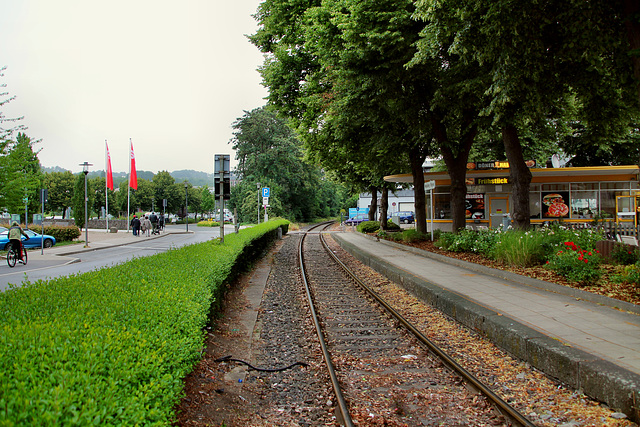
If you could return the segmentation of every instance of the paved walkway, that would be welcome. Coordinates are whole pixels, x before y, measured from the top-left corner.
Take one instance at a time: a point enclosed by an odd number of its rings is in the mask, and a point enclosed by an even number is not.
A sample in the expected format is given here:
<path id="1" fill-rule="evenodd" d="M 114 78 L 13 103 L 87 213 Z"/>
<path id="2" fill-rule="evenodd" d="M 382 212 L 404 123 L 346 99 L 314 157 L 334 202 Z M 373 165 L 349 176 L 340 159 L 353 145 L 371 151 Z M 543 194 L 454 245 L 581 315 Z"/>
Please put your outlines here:
<path id="1" fill-rule="evenodd" d="M 478 331 L 506 350 L 552 376 L 594 397 L 629 413 L 640 395 L 640 306 L 549 283 L 457 260 L 398 244 L 374 239 L 359 233 L 336 233 L 332 234 L 347 251 L 451 316 Z"/>

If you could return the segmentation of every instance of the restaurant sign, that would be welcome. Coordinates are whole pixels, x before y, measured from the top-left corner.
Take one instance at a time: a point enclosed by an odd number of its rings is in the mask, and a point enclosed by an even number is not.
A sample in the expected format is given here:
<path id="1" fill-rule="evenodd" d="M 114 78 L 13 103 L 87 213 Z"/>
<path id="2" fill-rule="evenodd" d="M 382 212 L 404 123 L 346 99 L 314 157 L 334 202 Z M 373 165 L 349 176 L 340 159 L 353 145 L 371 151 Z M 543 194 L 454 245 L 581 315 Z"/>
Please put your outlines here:
<path id="1" fill-rule="evenodd" d="M 509 161 L 487 161 L 485 162 L 471 162 L 467 163 L 467 170 L 480 170 L 503 169 L 509 169 Z M 528 168 L 532 168 L 536 166 L 536 160 L 529 160 L 525 162 Z"/>

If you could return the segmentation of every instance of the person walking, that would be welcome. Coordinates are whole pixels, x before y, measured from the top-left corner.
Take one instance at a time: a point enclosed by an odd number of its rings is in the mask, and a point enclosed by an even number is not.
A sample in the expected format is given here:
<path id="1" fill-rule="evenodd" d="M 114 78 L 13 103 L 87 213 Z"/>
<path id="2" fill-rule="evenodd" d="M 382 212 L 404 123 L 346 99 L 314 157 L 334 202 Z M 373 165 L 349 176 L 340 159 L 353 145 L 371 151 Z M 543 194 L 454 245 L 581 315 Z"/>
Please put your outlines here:
<path id="1" fill-rule="evenodd" d="M 136 215 L 134 215 L 132 221 L 131 219 L 131 224 L 130 224 L 133 230 L 133 234 L 134 236 L 138 236 L 139 234 L 141 223 L 140 219 L 138 219 Z"/>
<path id="2" fill-rule="evenodd" d="M 151 223 L 152 229 L 152 234 L 158 234 L 158 216 L 154 213 L 156 212 L 152 212 L 149 216 L 149 219 Z"/>
<path id="3" fill-rule="evenodd" d="M 148 216 L 145 216 L 143 220 L 142 221 L 142 226 L 143 234 L 147 234 L 146 235 L 148 238 L 150 235 L 152 226 L 151 221 L 150 221 Z"/>
<path id="4" fill-rule="evenodd" d="M 28 241 L 29 236 L 25 233 L 16 221 L 13 221 L 12 225 L 9 230 L 8 235 L 9 239 L 14 251 L 19 254 L 19 261 L 24 264 L 22 247 L 21 236 L 25 236 Z"/>

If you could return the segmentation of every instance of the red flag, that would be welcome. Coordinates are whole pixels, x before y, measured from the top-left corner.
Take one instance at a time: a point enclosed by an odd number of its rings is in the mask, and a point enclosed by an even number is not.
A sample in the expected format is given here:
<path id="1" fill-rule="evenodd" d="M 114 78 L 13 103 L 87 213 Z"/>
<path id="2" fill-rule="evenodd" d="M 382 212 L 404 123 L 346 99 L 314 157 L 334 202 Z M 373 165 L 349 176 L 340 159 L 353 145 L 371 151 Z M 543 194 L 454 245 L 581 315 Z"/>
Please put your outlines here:
<path id="1" fill-rule="evenodd" d="M 130 165 L 129 186 L 133 189 L 137 190 L 138 185 L 137 184 L 137 176 L 135 164 L 135 156 L 134 154 L 132 142 L 130 140 L 130 161 L 131 161 Z"/>
<path id="2" fill-rule="evenodd" d="M 107 188 L 111 189 L 113 192 L 114 188 L 112 172 L 111 159 L 109 151 L 107 142 L 105 140 L 106 148 L 107 161 L 106 182 Z"/>

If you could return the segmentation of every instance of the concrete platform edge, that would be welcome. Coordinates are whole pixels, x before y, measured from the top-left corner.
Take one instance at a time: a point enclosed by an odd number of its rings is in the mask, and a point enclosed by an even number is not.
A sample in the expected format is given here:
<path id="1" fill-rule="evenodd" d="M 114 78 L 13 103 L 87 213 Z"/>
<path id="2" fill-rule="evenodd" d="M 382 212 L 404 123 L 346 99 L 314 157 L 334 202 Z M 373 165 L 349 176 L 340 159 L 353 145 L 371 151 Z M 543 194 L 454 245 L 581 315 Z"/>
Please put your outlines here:
<path id="1" fill-rule="evenodd" d="M 460 295 L 412 274 L 366 252 L 341 238 L 340 233 L 334 233 L 337 242 L 348 252 L 362 262 L 400 285 L 419 298 L 484 336 L 510 354 L 574 389 L 579 390 L 591 397 L 602 402 L 623 413 L 636 422 L 640 421 L 640 413 L 634 402 L 640 401 L 640 376 L 603 359 L 566 345 L 533 329 L 474 302 Z"/>

